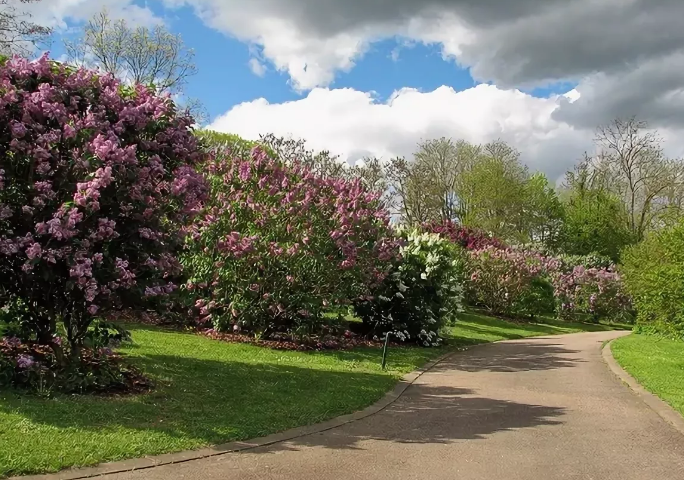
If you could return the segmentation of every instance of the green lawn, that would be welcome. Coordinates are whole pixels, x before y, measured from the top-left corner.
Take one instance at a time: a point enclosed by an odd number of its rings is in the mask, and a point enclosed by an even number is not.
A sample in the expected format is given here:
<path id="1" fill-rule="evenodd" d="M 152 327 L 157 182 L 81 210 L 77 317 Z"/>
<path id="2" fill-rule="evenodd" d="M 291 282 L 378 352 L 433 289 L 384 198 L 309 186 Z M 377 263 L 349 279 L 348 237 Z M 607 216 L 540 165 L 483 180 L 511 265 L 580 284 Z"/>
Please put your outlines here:
<path id="1" fill-rule="evenodd" d="M 677 410 L 684 416 L 684 342 L 680 341 L 670 340 L 655 336 L 633 334 L 615 341 L 610 345 L 616 361 L 639 382 L 647 390 L 657 395 Z"/>
<path id="2" fill-rule="evenodd" d="M 619 329 L 630 329 L 630 326 L 615 324 L 593 324 L 566 322 L 547 317 L 541 317 L 535 322 L 539 323 L 525 322 L 515 323 L 477 313 L 466 313 L 461 315 L 455 327 L 449 328 L 449 335 L 451 342 L 461 345 L 467 345 L 534 336 L 552 335 L 583 332 L 588 331 L 601 331 Z"/>
<path id="3" fill-rule="evenodd" d="M 315 423 L 339 415 L 362 409 L 378 399 L 395 384 L 398 377 L 442 353 L 446 349 L 391 348 L 387 372 L 380 370 L 381 349 L 365 348 L 349 351 L 323 352 L 289 352 L 269 350 L 250 345 L 223 343 L 192 334 L 169 331 L 147 326 L 131 326 L 134 344 L 123 349 L 131 361 L 148 373 L 158 385 L 153 393 L 133 397 L 103 398 L 58 395 L 48 399 L 23 395 L 12 391 L 0 392 L 0 476 L 55 471 L 72 466 L 84 466 L 108 461 L 196 448 L 229 441 L 256 437 L 297 426 Z M 467 314 L 451 332 L 451 345 L 466 345 L 511 338 L 571 332 L 607 327 L 553 322 L 538 324 L 516 324 L 476 314 Z"/>

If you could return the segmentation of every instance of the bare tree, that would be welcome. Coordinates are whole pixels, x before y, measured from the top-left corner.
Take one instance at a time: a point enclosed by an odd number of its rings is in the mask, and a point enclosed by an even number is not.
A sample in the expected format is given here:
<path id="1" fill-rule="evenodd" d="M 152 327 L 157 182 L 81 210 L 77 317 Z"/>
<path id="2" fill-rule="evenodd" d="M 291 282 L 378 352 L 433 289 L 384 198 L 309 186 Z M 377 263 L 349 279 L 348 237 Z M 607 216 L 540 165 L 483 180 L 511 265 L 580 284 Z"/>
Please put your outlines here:
<path id="1" fill-rule="evenodd" d="M 318 152 L 307 148 L 305 140 L 291 138 L 279 137 L 274 134 L 270 133 L 265 135 L 261 135 L 258 143 L 270 149 L 277 157 L 289 165 L 298 164 L 303 166 L 322 176 L 331 177 L 346 177 L 348 168 L 344 163 L 340 161 L 339 157 L 326 150 Z"/>
<path id="2" fill-rule="evenodd" d="M 396 157 L 391 159 L 385 167 L 385 175 L 390 194 L 394 200 L 390 205 L 394 205 L 395 209 L 393 213 L 400 216 L 405 223 L 412 224 L 419 224 L 431 220 L 438 220 L 441 203 L 441 197 L 435 196 L 432 192 L 431 176 L 425 167 L 416 162 L 407 160 L 403 157 Z"/>
<path id="3" fill-rule="evenodd" d="M 50 28 L 36 24 L 30 21 L 30 14 L 17 8 L 21 4 L 33 3 L 41 0 L 0 0 L 0 55 L 5 55 L 18 54 L 24 56 L 30 55 L 36 45 L 47 40 L 51 32 Z"/>
<path id="4" fill-rule="evenodd" d="M 454 220 L 462 217 L 464 213 L 459 190 L 460 185 L 459 181 L 463 172 L 470 168 L 480 153 L 480 147 L 472 145 L 462 140 L 456 142 L 444 137 L 425 141 L 418 145 L 418 151 L 413 155 L 417 166 L 417 170 L 422 170 L 431 177 L 431 190 L 433 194 L 441 199 L 440 206 L 440 217 L 444 220 Z"/>
<path id="5" fill-rule="evenodd" d="M 595 140 L 599 150 L 597 155 L 593 160 L 593 166 L 605 179 L 608 189 L 619 196 L 624 202 L 628 213 L 628 228 L 639 241 L 649 229 L 657 227 L 666 213 L 671 214 L 673 208 L 679 209 L 684 178 L 682 162 L 666 159 L 661 146 L 662 141 L 657 132 L 649 130 L 647 124 L 634 118 L 625 120 L 618 119 L 597 129 Z"/>
<path id="6" fill-rule="evenodd" d="M 151 28 L 141 27 L 130 27 L 124 19 L 113 20 L 105 8 L 86 24 L 81 37 L 73 42 L 65 41 L 65 45 L 70 61 L 80 65 L 95 66 L 124 80 L 134 83 L 153 85 L 161 91 L 176 93 L 180 93 L 188 78 L 197 72 L 194 62 L 194 51 L 186 47 L 180 35 L 171 34 L 163 25 L 157 25 Z"/>

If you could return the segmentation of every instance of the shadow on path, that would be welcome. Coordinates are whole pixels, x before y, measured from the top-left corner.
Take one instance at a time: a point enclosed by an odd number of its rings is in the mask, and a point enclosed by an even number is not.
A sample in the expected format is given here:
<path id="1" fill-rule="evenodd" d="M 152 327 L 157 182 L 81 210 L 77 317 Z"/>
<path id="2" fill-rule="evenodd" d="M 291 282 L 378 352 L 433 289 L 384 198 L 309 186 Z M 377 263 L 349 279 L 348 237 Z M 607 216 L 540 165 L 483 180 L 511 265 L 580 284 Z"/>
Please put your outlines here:
<path id="1" fill-rule="evenodd" d="M 572 367 L 582 361 L 572 355 L 581 352 L 566 348 L 559 344 L 543 343 L 528 341 L 526 342 L 517 342 L 492 344 L 470 350 L 465 354 L 457 354 L 452 356 L 446 361 L 439 364 L 433 371 L 457 370 L 471 372 L 489 371 L 494 372 L 514 372 L 547 370 Z"/>
<path id="2" fill-rule="evenodd" d="M 302 437 L 283 443 L 252 451 L 258 454 L 316 446 L 335 449 L 352 449 L 363 448 L 360 443 L 366 440 L 379 440 L 400 443 L 448 443 L 453 441 L 482 439 L 496 432 L 562 424 L 561 418 L 565 409 L 554 406 L 521 403 L 479 396 L 477 391 L 453 386 L 427 384 L 429 376 L 446 375 L 453 371 L 472 372 L 515 372 L 548 370 L 576 367 L 581 361 L 576 355 L 579 351 L 566 348 L 561 344 L 530 341 L 493 344 L 454 354 L 431 370 L 424 383 L 420 381 L 410 387 L 400 399 L 378 414 L 327 432 Z"/>
<path id="3" fill-rule="evenodd" d="M 462 440 L 478 440 L 496 432 L 543 426 L 557 426 L 563 423 L 560 419 L 565 409 L 550 406 L 527 404 L 481 397 L 471 390 L 452 387 L 422 385 L 416 384 L 411 387 L 408 394 L 379 414 L 326 432 L 301 437 L 287 442 L 253 450 L 252 453 L 272 453 L 285 450 L 297 450 L 302 447 L 319 446 L 332 449 L 364 449 L 360 443 L 366 440 L 377 440 L 400 443 L 441 444 Z"/>

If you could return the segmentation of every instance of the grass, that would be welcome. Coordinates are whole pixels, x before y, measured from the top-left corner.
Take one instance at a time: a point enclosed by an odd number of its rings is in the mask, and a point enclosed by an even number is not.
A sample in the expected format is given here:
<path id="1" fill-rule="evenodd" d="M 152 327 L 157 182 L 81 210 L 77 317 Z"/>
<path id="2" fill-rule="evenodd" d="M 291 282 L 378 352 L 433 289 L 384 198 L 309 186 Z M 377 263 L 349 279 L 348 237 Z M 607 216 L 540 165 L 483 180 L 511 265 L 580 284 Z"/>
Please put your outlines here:
<path id="1" fill-rule="evenodd" d="M 225 343 L 190 334 L 130 324 L 134 344 L 123 349 L 131 361 L 150 375 L 158 385 L 155 391 L 144 395 L 114 398 L 56 395 L 49 399 L 23 395 L 14 391 L 0 392 L 0 476 L 57 471 L 66 467 L 91 465 L 103 462 L 202 447 L 207 445 L 257 437 L 297 426 L 311 424 L 339 415 L 362 409 L 377 400 L 396 383 L 398 377 L 442 353 L 446 349 L 391 348 L 387 372 L 380 369 L 381 350 L 370 348 L 330 352 L 289 352 L 269 350 L 250 345 Z M 537 324 L 517 324 L 477 314 L 468 314 L 449 331 L 452 345 L 468 345 L 504 339 L 609 328 L 579 324 L 569 324 L 547 320 Z"/>
<path id="2" fill-rule="evenodd" d="M 611 345 L 612 352 L 617 362 L 639 382 L 644 388 L 658 396 L 684 416 L 684 342 L 662 338 L 657 336 L 633 334 L 614 341 Z"/>
<path id="3" fill-rule="evenodd" d="M 593 331 L 601 331 L 619 329 L 630 329 L 630 326 L 615 324 L 591 324 L 560 321 L 549 317 L 541 317 L 535 322 L 512 322 L 478 313 L 466 313 L 461 315 L 455 326 L 448 329 L 448 335 L 450 342 L 459 345 L 469 345 L 504 340 L 516 339 L 534 336 L 553 335 Z"/>

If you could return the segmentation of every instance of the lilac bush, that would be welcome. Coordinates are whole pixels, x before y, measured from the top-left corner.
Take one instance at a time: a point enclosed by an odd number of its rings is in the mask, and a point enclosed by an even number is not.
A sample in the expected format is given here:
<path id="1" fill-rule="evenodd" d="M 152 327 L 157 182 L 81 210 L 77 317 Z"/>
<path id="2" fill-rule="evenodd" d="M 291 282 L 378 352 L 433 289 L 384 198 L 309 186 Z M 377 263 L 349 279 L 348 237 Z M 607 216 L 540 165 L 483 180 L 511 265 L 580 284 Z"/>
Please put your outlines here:
<path id="1" fill-rule="evenodd" d="M 205 168 L 211 188 L 211 198 L 193 227 L 182 262 L 189 276 L 186 292 L 199 323 L 223 331 L 246 331 L 265 338 L 277 331 L 302 335 L 316 333 L 325 311 L 366 294 L 370 286 L 383 280 L 397 251 L 397 245 L 391 234 L 388 215 L 375 193 L 368 192 L 359 181 L 320 177 L 301 165 L 287 165 L 257 146 L 247 155 L 232 155 L 230 151 L 218 149 Z"/>
<path id="2" fill-rule="evenodd" d="M 577 265 L 569 272 L 557 272 L 553 275 L 554 291 L 558 306 L 557 314 L 561 318 L 582 319 L 583 316 L 590 316 L 592 320 L 596 322 L 601 318 L 624 321 L 631 320 L 632 308 L 630 297 L 625 293 L 620 275 L 613 266 L 605 268 L 587 268 L 581 265 Z"/>
<path id="3" fill-rule="evenodd" d="M 441 343 L 440 330 L 448 324 L 456 321 L 458 313 L 463 311 L 463 265 L 461 247 L 434 233 L 421 232 L 415 229 L 400 228 L 396 233 L 402 240 L 400 255 L 393 264 L 393 269 L 381 284 L 371 289 L 371 295 L 360 299 L 354 304 L 356 314 L 363 320 L 366 331 L 381 340 L 389 332 L 393 341 L 418 343 L 423 346 L 436 346 Z"/>
<path id="4" fill-rule="evenodd" d="M 433 222 L 423 225 L 422 230 L 432 233 L 436 233 L 467 250 L 478 250 L 489 247 L 494 247 L 499 249 L 503 249 L 507 248 L 504 242 L 485 231 L 480 229 L 468 227 L 448 220 L 445 221 Z"/>
<path id="5" fill-rule="evenodd" d="M 87 330 L 95 316 L 123 301 L 134 302 L 144 296 L 158 296 L 171 292 L 177 287 L 169 281 L 181 266 L 174 253 L 182 241 L 181 228 L 195 215 L 207 191 L 203 179 L 193 168 L 203 157 L 190 127 L 194 120 L 177 114 L 173 102 L 143 86 L 124 86 L 112 77 L 50 61 L 46 55 L 33 62 L 17 57 L 0 63 L 0 305 L 20 298 L 29 307 L 32 341 L 51 346 L 60 363 L 66 362 L 64 346 L 54 341 L 58 322 L 63 323 L 72 360 L 78 360 Z"/>
<path id="6" fill-rule="evenodd" d="M 481 249 L 471 251 L 468 266 L 469 279 L 468 288 L 471 302 L 486 308 L 494 313 L 509 316 L 532 316 L 553 311 L 553 290 L 548 276 L 559 268 L 560 262 L 552 257 L 545 257 L 537 252 L 511 248 L 501 249 L 494 246 L 488 246 Z"/>
<path id="7" fill-rule="evenodd" d="M 470 301 L 497 314 L 516 317 L 539 315 L 555 311 L 558 318 L 583 320 L 588 317 L 595 321 L 601 318 L 612 320 L 630 321 L 632 314 L 631 301 L 624 291 L 621 278 L 613 265 L 599 268 L 588 268 L 582 265 L 569 266 L 569 257 L 546 256 L 536 251 L 510 248 L 502 250 L 492 246 L 470 252 L 468 289 Z"/>

